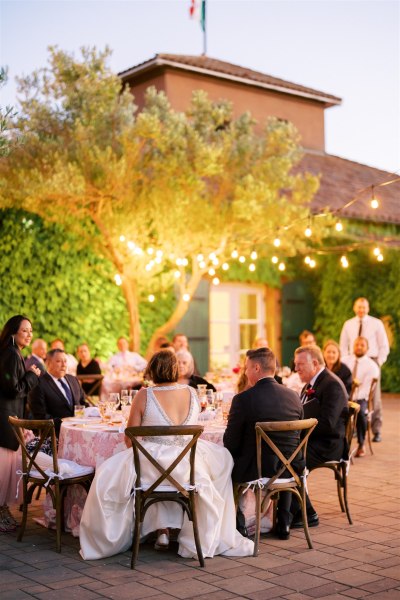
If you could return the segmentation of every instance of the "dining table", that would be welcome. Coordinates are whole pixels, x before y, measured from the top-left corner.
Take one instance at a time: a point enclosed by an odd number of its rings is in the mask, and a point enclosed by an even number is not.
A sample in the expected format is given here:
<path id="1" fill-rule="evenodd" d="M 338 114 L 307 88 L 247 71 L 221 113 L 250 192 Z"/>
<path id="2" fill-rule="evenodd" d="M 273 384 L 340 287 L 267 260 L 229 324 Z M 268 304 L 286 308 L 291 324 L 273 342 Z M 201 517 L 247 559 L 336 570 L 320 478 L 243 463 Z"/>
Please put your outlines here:
<path id="1" fill-rule="evenodd" d="M 71 460 L 81 465 L 97 468 L 110 457 L 126 449 L 124 434 L 125 426 L 125 421 L 107 423 L 96 417 L 72 417 L 63 419 L 60 431 L 58 451 L 59 458 Z M 66 495 L 64 512 L 65 524 L 65 530 L 72 533 L 74 537 L 79 537 L 79 526 L 86 497 L 86 491 L 80 486 L 72 486 Z M 199 416 L 199 423 L 205 426 L 200 438 L 214 444 L 223 445 L 223 436 L 227 425 L 218 414 L 217 418 L 208 410 Z M 246 524 L 250 534 L 254 529 L 255 521 L 255 499 L 254 494 L 250 489 L 239 503 L 245 516 Z M 51 504 L 50 498 L 46 497 L 44 504 L 44 513 L 40 521 L 45 526 L 52 527 L 55 521 L 55 512 Z M 262 519 L 262 533 L 271 530 L 272 507 L 268 507 Z"/>

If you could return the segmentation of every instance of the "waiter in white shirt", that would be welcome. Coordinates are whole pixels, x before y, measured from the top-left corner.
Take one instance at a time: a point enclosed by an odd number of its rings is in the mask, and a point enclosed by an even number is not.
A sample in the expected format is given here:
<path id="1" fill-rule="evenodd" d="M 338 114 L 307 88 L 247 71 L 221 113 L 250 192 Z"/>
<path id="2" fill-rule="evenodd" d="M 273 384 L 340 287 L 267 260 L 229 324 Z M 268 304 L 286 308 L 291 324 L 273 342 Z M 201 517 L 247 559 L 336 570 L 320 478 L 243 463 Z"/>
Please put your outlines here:
<path id="1" fill-rule="evenodd" d="M 342 356 L 350 355 L 353 351 L 355 341 L 357 337 L 365 337 L 369 345 L 367 355 L 375 361 L 380 368 L 385 363 L 390 350 L 388 338 L 382 321 L 369 315 L 369 303 L 366 298 L 360 297 L 354 303 L 353 309 L 356 316 L 346 321 L 343 326 L 340 337 L 340 349 Z M 380 379 L 379 377 L 374 399 L 374 411 L 372 420 L 373 442 L 381 442 L 382 414 Z"/>

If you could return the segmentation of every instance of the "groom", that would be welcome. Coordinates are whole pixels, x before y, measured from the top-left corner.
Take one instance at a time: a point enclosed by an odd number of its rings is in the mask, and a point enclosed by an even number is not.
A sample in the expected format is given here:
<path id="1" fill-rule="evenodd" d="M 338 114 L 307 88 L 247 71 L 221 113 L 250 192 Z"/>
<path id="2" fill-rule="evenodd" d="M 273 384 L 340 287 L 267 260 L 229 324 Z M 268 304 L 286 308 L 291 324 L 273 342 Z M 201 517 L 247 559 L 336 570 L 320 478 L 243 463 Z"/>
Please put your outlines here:
<path id="1" fill-rule="evenodd" d="M 303 411 L 299 396 L 293 391 L 276 382 L 274 378 L 276 366 L 276 357 L 269 348 L 259 348 L 247 351 L 245 370 L 249 383 L 252 387 L 238 394 L 233 398 L 227 426 L 224 436 L 224 445 L 230 452 L 234 460 L 232 475 L 233 483 L 242 483 L 258 479 L 256 457 L 256 446 L 255 423 L 265 421 L 275 421 L 298 420 L 302 418 Z M 278 503 L 277 524 L 277 532 L 280 539 L 288 539 L 290 534 L 290 510 L 291 494 L 282 494 Z M 299 432 L 289 431 L 279 435 L 279 448 L 286 457 L 290 456 L 299 443 Z M 277 472 L 277 462 L 276 457 L 270 448 L 263 444 L 262 455 L 262 477 L 270 477 Z M 300 472 L 305 466 L 301 459 L 295 459 L 292 464 Z"/>

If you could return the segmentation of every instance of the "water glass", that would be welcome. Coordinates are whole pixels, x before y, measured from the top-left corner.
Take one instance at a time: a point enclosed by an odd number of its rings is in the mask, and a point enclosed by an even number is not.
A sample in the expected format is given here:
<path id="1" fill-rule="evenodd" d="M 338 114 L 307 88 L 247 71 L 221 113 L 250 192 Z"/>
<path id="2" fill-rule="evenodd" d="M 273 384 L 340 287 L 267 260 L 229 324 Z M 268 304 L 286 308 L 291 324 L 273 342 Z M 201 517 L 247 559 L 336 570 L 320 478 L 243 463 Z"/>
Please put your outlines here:
<path id="1" fill-rule="evenodd" d="M 213 390 L 209 389 L 207 390 L 206 391 L 206 395 L 207 401 L 209 406 L 214 406 L 214 394 Z"/>
<path id="2" fill-rule="evenodd" d="M 81 418 L 84 417 L 84 406 L 79 404 L 80 405 L 74 405 L 74 416 L 77 417 Z"/>

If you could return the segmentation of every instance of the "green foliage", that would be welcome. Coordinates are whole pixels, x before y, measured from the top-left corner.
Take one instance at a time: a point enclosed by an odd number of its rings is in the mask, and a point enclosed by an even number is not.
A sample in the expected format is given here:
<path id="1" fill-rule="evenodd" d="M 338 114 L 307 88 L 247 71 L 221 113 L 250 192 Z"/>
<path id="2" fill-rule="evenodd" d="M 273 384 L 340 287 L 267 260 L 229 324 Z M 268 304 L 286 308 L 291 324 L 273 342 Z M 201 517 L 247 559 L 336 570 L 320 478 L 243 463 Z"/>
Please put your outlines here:
<path id="1" fill-rule="evenodd" d="M 4 323 L 9 317 L 20 312 L 28 315 L 33 321 L 35 337 L 43 337 L 48 342 L 57 337 L 64 338 L 68 352 L 74 353 L 78 344 L 87 341 L 94 355 L 107 358 L 116 351 L 116 338 L 127 333 L 125 304 L 120 291 L 110 279 L 111 266 L 87 249 L 77 247 L 75 238 L 58 225 L 47 225 L 34 215 L 20 211 L 0 211 L 0 279 L 2 292 L 0 302 L 0 324 Z"/>
<path id="2" fill-rule="evenodd" d="M 310 286 L 315 298 L 315 313 L 316 317 L 314 328 L 318 342 L 322 344 L 326 339 L 331 338 L 338 340 L 344 321 L 354 316 L 352 308 L 356 297 L 366 297 L 370 304 L 370 314 L 382 319 L 388 333 L 391 346 L 390 355 L 382 370 L 382 389 L 393 392 L 400 392 L 400 349 L 399 345 L 400 325 L 400 281 L 399 277 L 400 269 L 400 256 L 397 250 L 385 250 L 385 260 L 380 264 L 369 250 L 359 250 L 348 255 L 350 265 L 348 269 L 344 269 L 340 266 L 339 257 L 335 255 L 326 256 L 318 259 L 319 265 L 318 269 L 312 272 L 307 272 L 301 267 L 304 276 L 308 278 Z"/>

